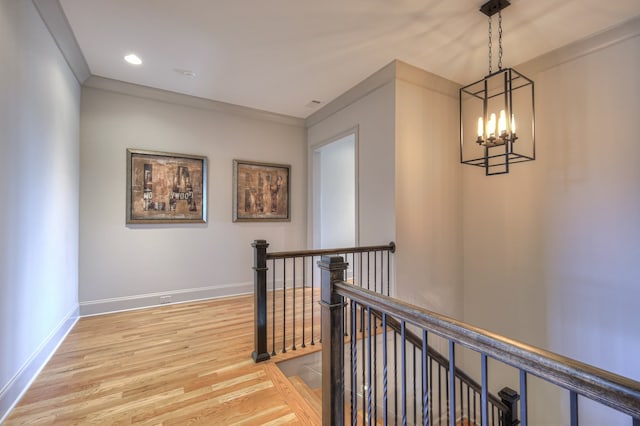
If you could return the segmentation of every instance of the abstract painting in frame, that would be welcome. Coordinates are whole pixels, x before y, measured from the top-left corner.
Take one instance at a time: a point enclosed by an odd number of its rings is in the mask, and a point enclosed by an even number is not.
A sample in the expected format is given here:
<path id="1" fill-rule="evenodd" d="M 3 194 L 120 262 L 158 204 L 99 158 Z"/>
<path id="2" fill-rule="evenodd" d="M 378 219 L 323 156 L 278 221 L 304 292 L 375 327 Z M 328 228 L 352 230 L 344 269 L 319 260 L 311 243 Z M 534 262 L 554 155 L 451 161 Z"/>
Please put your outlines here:
<path id="1" fill-rule="evenodd" d="M 205 223 L 207 218 L 207 158 L 202 156 L 150 151 L 127 149 L 127 177 L 126 224 Z"/>
<path id="2" fill-rule="evenodd" d="M 291 167 L 288 165 L 237 160 L 233 160 L 233 222 L 254 221 L 290 221 L 290 173 Z"/>

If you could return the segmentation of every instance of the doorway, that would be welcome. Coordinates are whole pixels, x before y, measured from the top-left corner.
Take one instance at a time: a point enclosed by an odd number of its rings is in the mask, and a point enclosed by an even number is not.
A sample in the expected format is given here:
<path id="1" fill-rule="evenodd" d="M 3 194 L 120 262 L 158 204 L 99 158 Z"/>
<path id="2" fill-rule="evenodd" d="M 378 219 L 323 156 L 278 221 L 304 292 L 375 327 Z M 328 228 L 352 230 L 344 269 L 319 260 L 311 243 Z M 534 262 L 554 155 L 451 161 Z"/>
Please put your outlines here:
<path id="1" fill-rule="evenodd" d="M 358 244 L 357 227 L 357 144 L 356 131 L 352 130 L 347 133 L 313 149 L 313 203 L 314 209 L 313 222 L 314 248 L 324 248 L 352 247 Z"/>

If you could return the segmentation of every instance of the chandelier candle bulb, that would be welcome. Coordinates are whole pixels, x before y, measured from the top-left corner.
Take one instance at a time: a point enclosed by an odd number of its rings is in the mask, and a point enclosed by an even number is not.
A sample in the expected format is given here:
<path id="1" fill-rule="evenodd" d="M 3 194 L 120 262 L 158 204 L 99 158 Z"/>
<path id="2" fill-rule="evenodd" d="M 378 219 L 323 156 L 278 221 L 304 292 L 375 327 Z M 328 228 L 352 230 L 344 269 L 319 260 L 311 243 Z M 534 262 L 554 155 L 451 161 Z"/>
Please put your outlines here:
<path id="1" fill-rule="evenodd" d="M 506 136 L 507 132 L 506 119 L 506 115 L 504 110 L 501 110 L 499 115 L 498 126 L 498 132 L 501 137 L 502 137 Z"/>
<path id="2" fill-rule="evenodd" d="M 511 132 L 515 140 L 516 128 L 516 123 L 514 114 L 512 114 L 511 119 Z"/>
<path id="3" fill-rule="evenodd" d="M 484 127 L 483 118 L 479 116 L 478 121 L 477 129 L 478 143 L 479 143 L 483 142 L 484 132 Z"/>
<path id="4" fill-rule="evenodd" d="M 488 139 L 495 139 L 496 125 L 496 117 L 494 113 L 492 113 L 488 121 L 487 126 L 487 131 Z"/>

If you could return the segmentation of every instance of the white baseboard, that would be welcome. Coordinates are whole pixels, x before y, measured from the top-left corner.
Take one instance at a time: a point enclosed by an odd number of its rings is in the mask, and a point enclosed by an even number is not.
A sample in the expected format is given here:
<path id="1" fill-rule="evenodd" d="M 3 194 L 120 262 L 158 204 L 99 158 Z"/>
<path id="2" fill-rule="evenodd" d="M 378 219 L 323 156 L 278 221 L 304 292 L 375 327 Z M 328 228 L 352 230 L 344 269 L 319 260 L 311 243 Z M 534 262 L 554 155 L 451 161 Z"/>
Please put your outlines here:
<path id="1" fill-rule="evenodd" d="M 16 374 L 0 391 L 0 425 L 4 422 L 11 411 L 19 401 L 41 371 L 72 329 L 79 317 L 79 307 L 76 305 L 63 319 L 59 324 L 34 352 Z"/>
<path id="2" fill-rule="evenodd" d="M 247 282 L 190 289 L 144 294 L 115 298 L 86 301 L 80 303 L 80 316 L 90 316 L 145 308 L 167 304 L 180 303 L 253 293 L 253 282 Z"/>

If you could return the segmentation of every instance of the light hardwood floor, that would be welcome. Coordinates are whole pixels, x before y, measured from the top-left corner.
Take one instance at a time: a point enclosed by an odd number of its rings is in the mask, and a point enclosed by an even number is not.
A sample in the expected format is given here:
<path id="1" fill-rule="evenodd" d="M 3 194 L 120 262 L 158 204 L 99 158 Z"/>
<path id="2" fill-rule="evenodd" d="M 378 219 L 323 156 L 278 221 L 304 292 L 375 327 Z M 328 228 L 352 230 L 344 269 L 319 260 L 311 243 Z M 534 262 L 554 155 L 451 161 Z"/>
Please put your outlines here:
<path id="1" fill-rule="evenodd" d="M 316 425 L 321 423 L 320 416 L 278 369 L 275 362 L 310 353 L 320 349 L 320 345 L 302 347 L 255 365 L 250 355 L 253 348 L 253 296 L 240 296 L 216 300 L 170 305 L 141 310 L 81 318 L 58 350 L 6 421 L 6 425 L 42 424 L 79 425 L 181 425 L 190 424 L 213 425 L 269 425 L 292 424 Z"/>

